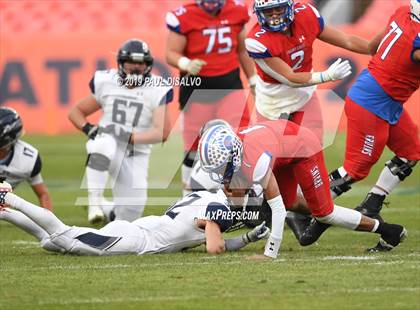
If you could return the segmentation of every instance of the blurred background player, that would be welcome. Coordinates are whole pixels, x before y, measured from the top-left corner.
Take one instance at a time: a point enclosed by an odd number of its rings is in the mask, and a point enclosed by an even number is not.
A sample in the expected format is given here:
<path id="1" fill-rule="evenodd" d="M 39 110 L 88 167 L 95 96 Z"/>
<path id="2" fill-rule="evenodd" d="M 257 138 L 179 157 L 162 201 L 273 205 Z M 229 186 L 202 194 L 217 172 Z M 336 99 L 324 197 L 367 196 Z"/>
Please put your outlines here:
<path id="1" fill-rule="evenodd" d="M 255 84 L 254 64 L 248 56 L 244 44 L 245 34 L 245 25 L 249 20 L 248 8 L 242 1 L 224 0 L 198 0 L 193 3 L 187 4 L 167 14 L 166 21 L 169 30 L 166 53 L 166 61 L 172 66 L 178 68 L 184 77 L 197 76 L 201 78 L 201 85 L 181 86 L 179 98 L 180 107 L 183 112 L 183 134 L 185 155 L 182 170 L 182 180 L 184 184 L 184 194 L 189 192 L 191 170 L 196 156 L 199 130 L 209 120 L 219 118 L 226 120 L 234 127 L 247 124 L 250 117 L 240 77 L 240 67 L 242 67 L 252 89 Z"/>
<path id="2" fill-rule="evenodd" d="M 377 220 L 364 216 L 358 211 L 342 207 L 334 204 L 331 198 L 327 171 L 325 166 L 323 154 L 317 137 L 308 129 L 285 120 L 259 122 L 254 126 L 241 130 L 237 136 L 227 125 L 217 125 L 209 128 L 200 139 L 199 150 L 199 156 L 202 168 L 216 179 L 223 182 L 225 191 L 231 196 L 237 197 L 244 196 L 247 190 L 251 188 L 253 184 L 260 184 L 264 189 L 265 197 L 272 211 L 272 232 L 265 246 L 264 255 L 268 257 L 276 258 L 282 241 L 284 222 L 286 215 L 286 209 L 292 209 L 297 197 L 297 185 L 299 184 L 312 215 L 321 222 L 353 230 L 372 232 L 380 234 L 382 243 L 391 249 L 399 244 L 403 240 L 407 233 L 404 227 L 394 224 L 381 223 Z M 290 167 L 291 173 L 286 179 L 281 172 L 282 167 Z"/>
<path id="3" fill-rule="evenodd" d="M 89 204 L 88 209 L 88 220 L 92 223 L 104 220 L 103 194 L 110 175 L 113 182 L 112 187 L 115 219 L 133 221 L 142 215 L 147 198 L 147 182 L 149 158 L 151 150 L 151 144 L 165 141 L 168 136 L 170 128 L 169 116 L 166 112 L 166 105 L 172 101 L 174 91 L 159 77 L 151 74 L 153 59 L 149 47 L 145 42 L 135 39 L 131 39 L 124 43 L 117 53 L 118 70 L 97 71 L 89 84 L 92 94 L 78 102 L 69 113 L 69 118 L 74 125 L 85 133 L 89 138 L 86 146 L 89 157 L 87 162 L 86 171 Z M 103 114 L 98 126 L 88 123 L 87 117 L 98 110 L 102 110 Z M 110 212 L 107 207 L 106 214 Z"/>
<path id="4" fill-rule="evenodd" d="M 401 7 L 390 17 L 387 27 L 379 33 L 370 43 L 369 48 L 374 55 L 370 61 L 368 67 L 359 76 L 349 91 L 345 105 L 345 110 L 348 120 L 345 158 L 343 166 L 330 173 L 332 196 L 336 197 L 349 190 L 351 184 L 365 178 L 369 173 L 372 166 L 377 162 L 386 146 L 395 153 L 394 157 L 386 163 L 377 182 L 357 210 L 371 217 L 380 218 L 379 214 L 385 197 L 393 191 L 399 183 L 409 176 L 420 157 L 420 145 L 418 129 L 403 105 L 419 87 L 420 83 L 420 2 L 416 0 L 411 0 L 410 6 Z M 310 243 L 315 242 L 328 226 L 313 221 L 305 236 Z M 376 250 L 381 250 L 380 243 Z"/>
<path id="5" fill-rule="evenodd" d="M 42 163 L 38 150 L 31 145 L 19 139 L 22 135 L 23 131 L 23 126 L 22 121 L 19 115 L 15 110 L 5 107 L 0 107 L 0 177 L 12 186 L 12 188 L 16 188 L 20 183 L 26 181 L 31 187 L 38 198 L 41 207 L 52 210 L 52 205 L 49 193 L 41 175 Z M 43 244 L 48 236 L 43 230 L 38 227 L 26 224 L 31 221 L 23 214 L 17 211 L 6 208 L 0 214 L 0 220 L 4 220 L 13 224 L 26 227 L 25 231 L 35 236 Z"/>
<path id="6" fill-rule="evenodd" d="M 231 210 L 228 200 L 222 190 L 217 193 L 201 192 L 192 193 L 171 206 L 162 216 L 149 216 L 141 218 L 133 222 L 118 220 L 111 222 L 99 230 L 90 228 L 65 225 L 51 212 L 28 202 L 12 193 L 9 183 L 1 182 L 0 187 L 0 214 L 4 210 L 3 206 L 7 205 L 16 209 L 18 213 L 24 214 L 30 218 L 30 225 L 42 228 L 49 237 L 49 242 L 57 248 L 49 247 L 51 251 L 84 255 L 114 255 L 179 252 L 205 243 L 207 252 L 211 254 L 219 254 L 228 251 L 238 250 L 250 243 L 266 238 L 270 230 L 263 223 L 241 236 L 224 240 L 221 234 L 232 226 Z"/>
<path id="7" fill-rule="evenodd" d="M 256 87 L 256 106 L 259 119 L 264 120 L 288 119 L 311 129 L 322 140 L 323 131 L 322 118 L 318 99 L 316 93 L 316 85 L 319 84 L 343 79 L 351 74 L 351 67 L 348 61 L 337 60 L 324 72 L 313 72 L 312 60 L 314 40 L 319 39 L 329 44 L 362 54 L 368 54 L 368 41 L 359 37 L 347 34 L 325 24 L 324 20 L 316 8 L 309 4 L 295 3 L 291 0 L 256 0 L 254 4 L 254 11 L 258 20 L 249 33 L 245 42 L 248 53 L 255 61 L 258 75 Z"/>

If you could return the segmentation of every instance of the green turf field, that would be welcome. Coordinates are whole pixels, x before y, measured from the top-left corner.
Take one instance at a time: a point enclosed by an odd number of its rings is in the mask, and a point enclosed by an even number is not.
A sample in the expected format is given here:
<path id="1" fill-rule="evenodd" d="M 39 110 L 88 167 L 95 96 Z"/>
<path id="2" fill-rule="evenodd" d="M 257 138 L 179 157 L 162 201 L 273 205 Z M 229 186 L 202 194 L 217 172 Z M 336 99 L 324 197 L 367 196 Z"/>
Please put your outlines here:
<path id="1" fill-rule="evenodd" d="M 157 255 L 112 257 L 86 257 L 66 256 L 48 253 L 39 248 L 35 239 L 9 224 L 0 221 L 0 309 L 207 309 L 420 309 L 420 176 L 419 167 L 389 199 L 390 205 L 381 213 L 388 221 L 405 224 L 410 236 L 397 248 L 390 253 L 367 254 L 363 251 L 377 242 L 378 235 L 351 232 L 337 228 L 331 229 L 313 246 L 303 248 L 298 245 L 290 230 L 286 230 L 280 256 L 278 260 L 263 262 L 250 261 L 246 258 L 256 253 L 262 253 L 264 242 L 254 244 L 238 252 L 215 256 L 204 254 L 202 246 L 186 253 Z M 84 138 L 81 134 L 55 137 L 29 136 L 24 139 L 40 149 L 44 161 L 43 176 L 50 189 L 56 214 L 67 224 L 87 226 L 86 213 L 83 207 L 74 205 L 77 198 L 86 196 L 85 191 L 80 189 L 85 159 Z M 181 146 L 179 138 L 174 138 L 164 147 L 158 147 L 151 165 L 150 177 L 154 188 L 150 193 L 156 203 L 159 197 L 164 197 L 165 201 L 173 201 L 181 193 L 177 175 L 168 190 L 158 189 L 167 185 L 176 171 L 181 155 Z M 362 200 L 382 168 L 385 160 L 391 158 L 390 153 L 386 153 L 371 173 L 371 177 L 356 186 L 351 193 L 336 202 L 344 206 L 354 207 Z M 341 164 L 345 140 L 340 135 L 332 148 L 328 148 L 326 157 L 329 170 Z M 24 198 L 36 202 L 35 197 L 27 186 L 22 186 L 15 191 Z M 146 208 L 146 214 L 159 214 L 165 207 L 160 205 Z"/>

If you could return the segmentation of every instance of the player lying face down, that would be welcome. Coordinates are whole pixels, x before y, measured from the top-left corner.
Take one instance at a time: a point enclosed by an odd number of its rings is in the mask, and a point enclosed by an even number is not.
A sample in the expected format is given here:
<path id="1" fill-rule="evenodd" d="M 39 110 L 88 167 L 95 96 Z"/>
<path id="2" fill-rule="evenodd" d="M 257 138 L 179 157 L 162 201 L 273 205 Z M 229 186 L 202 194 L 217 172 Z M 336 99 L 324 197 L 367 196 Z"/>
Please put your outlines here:
<path id="1" fill-rule="evenodd" d="M 264 255 L 273 258 L 277 257 L 282 239 L 284 222 L 286 215 L 286 209 L 290 209 L 296 201 L 298 184 L 313 216 L 322 222 L 343 227 L 348 229 L 375 232 L 381 234 L 382 239 L 391 247 L 397 246 L 406 234 L 406 230 L 400 225 L 381 223 L 377 220 L 366 217 L 357 211 L 334 205 L 330 194 L 328 177 L 321 148 L 317 139 L 312 132 L 294 123 L 283 120 L 262 122 L 241 131 L 237 134 L 229 127 L 225 125 L 218 125 L 208 128 L 200 139 L 199 150 L 200 161 L 202 169 L 210 173 L 212 177 L 224 183 L 225 190 L 235 196 L 241 194 L 239 190 L 232 189 L 232 185 L 239 184 L 239 188 L 250 188 L 253 184 L 258 183 L 263 187 L 266 199 L 272 210 L 272 232 L 266 244 Z"/>
<path id="2" fill-rule="evenodd" d="M 222 233 L 231 227 L 233 214 L 227 198 L 222 191 L 211 193 L 203 191 L 190 194 L 174 204 L 161 216 L 147 216 L 131 222 L 120 220 L 113 221 L 100 229 L 96 229 L 84 227 L 68 226 L 61 221 L 51 212 L 24 200 L 11 192 L 11 186 L 4 181 L 0 186 L 0 213 L 13 211 L 19 213 L 22 218 L 27 219 L 18 226 L 28 232 L 41 230 L 49 237 L 42 240 L 41 246 L 45 249 L 57 252 L 84 255 L 110 255 L 160 253 L 179 252 L 205 243 L 207 252 L 211 254 L 218 254 L 227 251 L 238 250 L 251 242 L 255 242 L 268 236 L 270 230 L 263 223 L 244 234 L 235 238 L 223 239 Z"/>

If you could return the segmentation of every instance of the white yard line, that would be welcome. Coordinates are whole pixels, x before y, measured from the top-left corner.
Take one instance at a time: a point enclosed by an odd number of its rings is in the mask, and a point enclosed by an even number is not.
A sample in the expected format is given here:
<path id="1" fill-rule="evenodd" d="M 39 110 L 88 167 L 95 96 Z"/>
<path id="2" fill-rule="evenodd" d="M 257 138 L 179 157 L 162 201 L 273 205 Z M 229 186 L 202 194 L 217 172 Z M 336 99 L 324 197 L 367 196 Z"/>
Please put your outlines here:
<path id="1" fill-rule="evenodd" d="M 95 304 L 124 303 L 149 302 L 180 301 L 199 299 L 207 300 L 210 299 L 223 299 L 230 298 L 228 299 L 244 298 L 243 294 L 226 293 L 219 295 L 207 295 L 209 294 L 201 295 L 197 294 L 183 295 L 156 296 L 134 297 L 115 298 L 97 297 L 86 299 L 80 299 L 76 298 L 70 299 L 63 299 L 63 296 L 58 299 L 51 299 L 39 302 L 38 305 L 66 305 Z M 317 288 L 316 295 L 327 295 L 344 293 L 359 294 L 365 294 L 393 292 L 399 292 L 420 293 L 420 287 L 405 287 L 391 288 L 371 287 L 367 287 L 362 289 L 344 289 L 340 288 L 334 289 L 330 288 L 326 291 L 322 291 Z M 263 294 L 247 294 L 247 297 L 258 298 L 269 298 L 271 295 Z M 313 290 L 303 290 L 294 294 L 299 295 L 307 293 L 313 293 Z"/>

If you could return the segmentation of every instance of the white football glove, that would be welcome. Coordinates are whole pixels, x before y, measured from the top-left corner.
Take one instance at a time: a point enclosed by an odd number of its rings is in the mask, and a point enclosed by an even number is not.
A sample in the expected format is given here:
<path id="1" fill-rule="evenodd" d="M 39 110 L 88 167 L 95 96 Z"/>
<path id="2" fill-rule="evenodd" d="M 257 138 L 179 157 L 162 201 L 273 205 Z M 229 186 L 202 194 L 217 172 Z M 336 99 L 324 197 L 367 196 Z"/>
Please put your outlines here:
<path id="1" fill-rule="evenodd" d="M 4 178 L 1 178 L 0 181 L 0 208 L 1 210 L 4 206 L 5 202 L 5 198 L 6 194 L 13 191 L 12 187 L 9 183 L 4 180 Z"/>
<path id="2" fill-rule="evenodd" d="M 181 70 L 185 71 L 189 74 L 194 76 L 198 74 L 201 70 L 203 66 L 207 64 L 206 62 L 200 59 L 193 59 L 191 60 L 186 57 L 181 57 L 178 62 L 178 66 Z"/>
<path id="3" fill-rule="evenodd" d="M 352 69 L 350 64 L 348 60 L 342 61 L 342 59 L 338 58 L 327 70 L 321 73 L 321 77 L 324 82 L 331 81 L 341 80 L 348 76 L 352 73 Z"/>
<path id="4" fill-rule="evenodd" d="M 256 226 L 253 230 L 249 231 L 245 234 L 248 242 L 254 242 L 267 238 L 270 233 L 270 227 L 269 229 L 266 225 L 265 227 L 265 221 L 263 221 L 260 225 Z"/>

